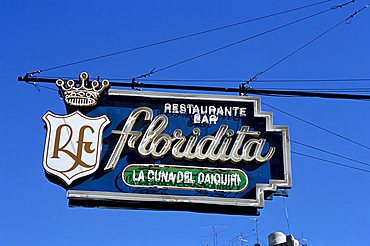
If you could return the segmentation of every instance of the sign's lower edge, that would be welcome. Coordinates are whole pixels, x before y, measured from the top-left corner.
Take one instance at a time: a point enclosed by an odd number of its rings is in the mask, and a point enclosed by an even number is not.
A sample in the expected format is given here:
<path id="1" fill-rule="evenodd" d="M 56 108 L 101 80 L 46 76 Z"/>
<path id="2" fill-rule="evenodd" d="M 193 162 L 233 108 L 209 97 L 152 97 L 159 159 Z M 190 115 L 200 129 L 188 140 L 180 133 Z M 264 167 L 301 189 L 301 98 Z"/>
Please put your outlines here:
<path id="1" fill-rule="evenodd" d="M 203 199 L 200 201 L 193 197 L 171 196 L 165 196 L 167 197 L 149 194 L 129 194 L 131 193 L 117 195 L 116 193 L 112 192 L 82 191 L 68 191 L 67 196 L 69 200 L 69 206 L 72 207 L 108 208 L 119 209 L 143 209 L 158 210 L 183 211 L 205 213 L 220 213 L 234 215 L 243 215 L 258 216 L 260 215 L 258 210 L 260 207 L 249 206 L 240 204 L 240 201 L 230 202 L 224 202 L 224 204 L 213 202 L 211 205 L 209 200 Z"/>

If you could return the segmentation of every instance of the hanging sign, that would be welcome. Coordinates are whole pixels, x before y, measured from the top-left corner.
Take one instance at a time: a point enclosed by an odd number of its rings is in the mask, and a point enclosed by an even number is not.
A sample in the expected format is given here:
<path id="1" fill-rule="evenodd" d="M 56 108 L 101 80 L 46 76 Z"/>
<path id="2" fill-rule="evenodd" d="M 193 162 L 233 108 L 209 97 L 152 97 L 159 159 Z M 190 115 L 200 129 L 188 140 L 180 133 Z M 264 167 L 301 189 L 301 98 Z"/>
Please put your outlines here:
<path id="1" fill-rule="evenodd" d="M 58 80 L 57 83 L 64 97 L 68 115 L 58 115 L 48 112 L 44 116 L 47 132 L 43 164 L 48 178 L 66 188 L 71 206 L 99 206 L 125 208 L 144 208 L 244 214 L 256 214 L 257 208 L 264 207 L 264 200 L 274 194 L 277 190 L 291 187 L 290 147 L 287 127 L 272 125 L 272 114 L 260 111 L 260 99 L 256 97 L 186 94 L 105 89 L 109 87 L 107 79 L 101 83 L 97 81 L 88 82 L 87 73 L 81 73 L 79 86 L 73 81 Z"/>

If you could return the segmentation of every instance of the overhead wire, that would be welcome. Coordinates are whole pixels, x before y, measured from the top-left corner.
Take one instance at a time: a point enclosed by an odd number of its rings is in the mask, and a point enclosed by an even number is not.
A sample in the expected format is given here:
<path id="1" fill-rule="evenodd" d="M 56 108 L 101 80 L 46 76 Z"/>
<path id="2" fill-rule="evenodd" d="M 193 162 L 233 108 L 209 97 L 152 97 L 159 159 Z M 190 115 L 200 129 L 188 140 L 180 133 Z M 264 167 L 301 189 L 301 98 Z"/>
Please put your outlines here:
<path id="1" fill-rule="evenodd" d="M 342 135 L 323 127 L 309 121 L 283 110 L 271 105 L 264 102 L 261 102 L 261 104 L 273 109 L 284 114 L 303 122 L 314 127 L 326 132 L 337 137 L 345 140 L 353 144 L 360 146 L 369 150 L 370 150 L 370 147 L 357 141 L 351 139 L 347 137 Z"/>
<path id="2" fill-rule="evenodd" d="M 324 89 L 320 88 L 302 88 L 292 87 L 288 88 L 276 87 L 272 88 L 260 87 L 262 88 L 257 88 L 259 89 L 278 90 L 294 90 L 307 91 L 326 92 L 339 92 L 337 91 L 344 92 L 370 92 L 370 88 L 354 88 L 356 87 L 350 88 L 328 88 Z"/>
<path id="3" fill-rule="evenodd" d="M 275 82 L 284 83 L 291 83 L 298 82 L 302 83 L 331 82 L 370 82 L 370 78 L 348 78 L 342 79 L 337 79 L 260 79 L 254 82 L 263 83 L 277 83 Z M 239 83 L 245 82 L 245 79 L 190 79 L 186 79 L 166 78 L 160 79 L 145 78 L 140 81 L 147 82 L 193 82 L 208 83 L 212 82 L 217 83 L 226 83 L 230 82 Z M 110 80 L 119 81 L 131 81 L 133 78 L 110 78 Z M 59 76 L 65 79 L 75 79 L 75 77 L 69 76 Z M 41 75 L 37 78 L 50 78 L 50 76 L 43 76 Z"/>
<path id="4" fill-rule="evenodd" d="M 291 153 L 297 155 L 305 157 L 312 159 L 321 161 L 327 163 L 343 167 L 359 171 L 367 173 L 370 173 L 370 170 L 365 169 L 352 166 L 348 165 L 338 162 L 325 159 L 309 155 L 293 151 L 291 151 Z"/>
<path id="5" fill-rule="evenodd" d="M 155 70 L 152 74 L 155 74 L 160 72 L 174 67 L 194 60 L 203 57 L 217 52 L 234 46 L 245 42 L 253 39 L 267 34 L 278 30 L 283 28 L 300 22 L 314 17 L 325 13 L 332 10 L 331 8 L 325 10 L 305 17 L 274 28 L 268 30 L 248 37 L 240 40 L 220 47 L 203 53 L 186 59 L 180 61 L 166 66 Z"/>
<path id="6" fill-rule="evenodd" d="M 25 82 L 28 84 L 34 86 L 34 87 L 38 92 L 42 91 L 39 89 L 42 88 L 53 91 L 58 91 L 57 89 L 50 87 L 38 84 L 39 83 L 33 82 Z"/>
<path id="7" fill-rule="evenodd" d="M 354 2 L 354 0 L 338 5 L 332 7 L 328 9 L 300 19 L 286 24 L 269 30 L 253 36 L 247 38 L 233 43 L 219 48 L 179 62 L 173 64 L 156 70 L 153 69 L 150 73 L 141 75 L 138 78 L 146 77 L 153 74 L 170 68 L 181 64 L 201 57 L 221 50 L 251 39 L 268 33 L 296 23 L 313 17 L 322 14 L 331 10 L 341 8 L 349 4 Z M 257 77 L 271 69 L 290 57 L 310 44 L 321 37 L 337 27 L 344 22 L 348 23 L 353 17 L 364 9 L 368 7 L 366 4 L 362 9 L 360 9 L 345 19 L 326 31 L 294 51 L 273 64 L 267 68 L 263 71 L 256 74 L 253 78 L 255 80 Z M 281 14 L 316 5 L 329 1 L 323 1 L 318 3 L 305 6 L 289 10 L 266 16 L 232 24 L 208 30 L 198 33 L 188 35 L 173 39 L 171 39 L 172 41 L 180 39 L 187 37 L 218 30 L 237 25 L 263 18 L 265 18 Z M 107 55 L 101 56 L 80 61 L 72 63 L 62 65 L 46 69 L 36 71 L 33 73 L 40 73 L 43 71 L 50 70 L 64 66 L 75 65 L 73 64 L 89 61 L 92 59 L 98 59 L 116 54 L 116 53 Z M 120 52 L 125 52 L 124 50 Z M 162 41 L 167 42 L 168 41 Z"/>
<path id="8" fill-rule="evenodd" d="M 320 148 L 310 145 L 300 142 L 290 139 L 291 142 L 308 148 L 313 149 L 320 152 L 328 154 L 334 156 L 344 159 L 364 165 L 370 167 L 370 164 L 366 163 L 362 161 L 351 158 L 335 153 L 325 150 L 321 148 Z"/>
<path id="9" fill-rule="evenodd" d="M 286 202 L 286 198 L 284 196 L 283 198 L 284 202 L 285 214 L 287 224 L 289 235 L 291 235 L 290 220 L 289 222 L 288 210 Z"/>
<path id="10" fill-rule="evenodd" d="M 271 90 L 261 89 L 245 88 L 240 85 L 236 88 L 222 87 L 218 87 L 187 85 L 165 84 L 149 84 L 138 81 L 133 78 L 130 83 L 124 82 L 111 81 L 110 85 L 114 87 L 116 86 L 121 87 L 139 88 L 164 89 L 189 90 L 211 91 L 226 92 L 232 92 L 253 94 L 258 95 L 276 96 L 280 96 L 309 97 L 326 98 L 335 99 L 333 98 L 340 99 L 363 100 L 370 100 L 370 95 L 365 94 L 361 95 L 355 94 L 343 94 L 316 92 L 293 91 L 291 90 Z M 44 78 L 29 76 L 19 76 L 18 81 L 30 82 L 41 83 L 55 83 L 55 79 L 51 78 Z M 99 80 L 100 76 L 96 79 Z"/>
<path id="11" fill-rule="evenodd" d="M 336 9 L 342 8 L 347 5 L 354 2 L 353 0 L 339 5 L 333 6 L 325 10 L 312 14 L 291 22 L 285 24 L 254 35 L 248 37 L 240 40 L 206 52 L 186 59 L 172 64 L 152 71 L 149 75 L 151 75 L 171 68 L 194 60 L 214 53 L 231 47 L 250 40 L 264 35 L 281 29 L 303 21 Z M 335 26 L 331 28 L 306 44 L 302 47 L 282 59 L 269 67 L 263 71 L 255 75 L 254 78 L 261 75 L 261 74 L 266 72 L 271 69 L 302 49 L 332 30 L 344 22 L 348 20 L 349 16 L 348 18 Z M 351 18 L 356 14 L 358 14 L 361 10 L 355 12 Z"/>
<path id="12" fill-rule="evenodd" d="M 280 64 L 284 61 L 291 57 L 314 42 L 330 32 L 338 27 L 344 23 L 349 19 L 347 18 L 346 18 L 330 28 L 309 41 L 292 52 L 282 58 L 268 67 L 262 71 L 256 74 L 251 80 L 256 80 L 257 78 L 258 77 Z"/>
<path id="13" fill-rule="evenodd" d="M 336 24 L 320 34 L 295 50 L 282 58 L 271 65 L 265 69 L 263 71 L 259 72 L 247 81 L 246 83 L 248 83 L 255 80 L 260 76 L 275 67 L 295 54 L 308 46 L 314 42 L 330 32 L 338 27 L 344 23 L 349 24 L 354 16 L 358 14 L 363 10 L 369 7 L 369 5 L 368 4 L 363 7 Z M 351 1 L 346 3 L 332 8 L 332 9 L 341 8 L 344 6 L 354 2 L 355 1 Z"/>
<path id="14" fill-rule="evenodd" d="M 217 31 L 237 26 L 252 22 L 261 20 L 277 16 L 304 9 L 308 8 L 327 3 L 334 0 L 325 0 L 322 1 L 290 9 L 262 16 L 234 23 L 225 25 L 218 27 L 206 30 L 185 35 L 165 40 L 144 45 L 107 54 L 93 57 L 72 62 L 60 65 L 50 67 L 43 69 L 37 71 L 43 72 L 57 69 L 70 66 L 88 62 L 96 60 L 114 56 L 126 53 L 143 49 L 164 44 L 180 40 L 197 36 Z"/>
<path id="15" fill-rule="evenodd" d="M 291 56 L 311 43 L 337 27 L 341 24 L 346 23 L 353 18 L 353 16 L 357 14 L 362 10 L 368 7 L 368 5 L 357 11 L 353 14 L 326 31 L 304 45 L 298 49 L 294 51 L 269 67 L 257 75 L 260 75 L 276 66 Z M 305 120 L 303 121 L 337 136 L 367 148 L 369 149 L 369 147 L 336 133 L 309 122 Z M 350 166 L 336 162 L 326 160 L 295 152 L 292 153 L 301 155 L 307 157 L 313 158 L 319 160 L 328 162 L 334 164 L 340 165 L 346 167 L 364 171 L 365 170 L 358 168 Z M 172 65 L 163 68 L 155 71 L 152 73 L 156 73 L 158 72 L 183 63 L 200 57 L 210 53 L 211 52 L 207 52 L 202 54 L 202 55 L 191 58 Z M 271 30 L 276 30 L 281 28 L 306 19 L 328 11 L 329 10 L 325 10 L 318 13 L 301 19 L 284 25 L 279 27 Z M 230 45 L 224 46 L 218 49 L 211 51 L 212 53 L 231 46 L 240 43 L 240 41 Z M 45 88 L 55 90 L 52 88 L 43 86 L 39 86 Z M 32 84 L 39 90 L 36 84 L 34 83 Z M 273 108 L 275 107 L 265 104 L 268 106 Z M 294 116 L 295 118 L 302 120 L 302 119 Z M 293 115 L 288 113 L 288 115 L 293 116 Z M 247 40 L 248 39 L 244 39 L 243 42 Z M 310 146 L 312 148 L 318 148 Z M 350 160 L 354 159 L 346 158 Z M 267 33 L 272 31 L 267 31 Z M 344 156 L 336 155 L 342 157 Z M 350 2 L 346 3 L 349 4 Z M 369 164 L 364 163 L 367 165 Z M 370 172 L 366 170 L 365 171 Z M 288 112 L 283 112 L 286 113 Z"/>
<path id="16" fill-rule="evenodd" d="M 301 83 L 332 82 L 370 82 L 370 78 L 356 78 L 352 79 L 268 79 L 262 80 L 260 79 L 255 82 L 262 83 L 277 83 L 275 82 L 284 83 L 293 83 L 297 82 Z M 170 79 L 164 78 L 166 79 L 144 79 L 141 81 L 152 82 L 195 82 L 208 83 L 212 82 L 221 83 L 231 82 L 240 83 L 245 82 L 245 79 Z M 128 81 L 132 79 L 125 78 L 123 79 L 112 79 L 115 80 L 121 80 Z"/>
<path id="17" fill-rule="evenodd" d="M 279 90 L 281 91 L 275 90 L 276 91 L 270 90 L 265 90 L 265 92 L 262 88 L 261 90 L 255 89 L 249 89 L 248 92 L 250 94 L 262 96 L 275 97 L 302 98 L 312 97 L 315 98 L 336 99 L 336 100 L 340 99 L 351 100 L 362 101 L 366 101 L 366 102 L 370 101 L 370 95 L 365 94 L 367 95 L 361 94 L 363 95 L 355 94 L 341 94 L 343 93 L 337 94 L 332 93 L 316 92 L 291 91 L 285 91 Z M 320 94 L 325 94 L 323 95 Z"/>
<path id="18" fill-rule="evenodd" d="M 213 87 L 210 87 L 210 91 L 212 89 L 218 91 L 228 91 L 233 90 L 233 92 L 238 92 L 242 95 L 246 95 L 248 94 L 261 96 L 278 97 L 298 97 L 305 98 L 310 97 L 310 98 L 333 99 L 342 99 L 349 100 L 366 101 L 370 101 L 370 95 L 368 94 L 338 93 L 315 92 L 288 90 L 275 90 L 261 89 L 257 89 L 250 87 L 246 88 L 242 85 L 240 85 L 240 89 L 238 90 L 234 88 Z"/>

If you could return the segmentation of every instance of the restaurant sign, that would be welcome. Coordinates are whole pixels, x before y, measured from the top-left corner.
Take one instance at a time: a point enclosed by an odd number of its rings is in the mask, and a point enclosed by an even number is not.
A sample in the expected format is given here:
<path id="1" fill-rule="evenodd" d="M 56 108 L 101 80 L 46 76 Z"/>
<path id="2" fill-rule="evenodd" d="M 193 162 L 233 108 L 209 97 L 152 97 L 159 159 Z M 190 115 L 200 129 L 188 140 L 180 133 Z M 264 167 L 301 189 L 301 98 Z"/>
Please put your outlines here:
<path id="1" fill-rule="evenodd" d="M 81 73 L 79 82 L 58 80 L 56 83 L 65 100 L 67 111 L 67 115 L 58 115 L 48 111 L 43 117 L 47 131 L 43 163 L 48 179 L 66 188 L 70 206 L 81 206 L 161 209 L 242 214 L 256 214 L 258 208 L 264 207 L 264 200 L 279 190 L 291 187 L 290 148 L 287 126 L 272 126 L 272 114 L 260 111 L 260 99 L 256 97 L 188 94 L 118 90 L 108 89 L 109 82 L 88 81 L 87 73 Z"/>

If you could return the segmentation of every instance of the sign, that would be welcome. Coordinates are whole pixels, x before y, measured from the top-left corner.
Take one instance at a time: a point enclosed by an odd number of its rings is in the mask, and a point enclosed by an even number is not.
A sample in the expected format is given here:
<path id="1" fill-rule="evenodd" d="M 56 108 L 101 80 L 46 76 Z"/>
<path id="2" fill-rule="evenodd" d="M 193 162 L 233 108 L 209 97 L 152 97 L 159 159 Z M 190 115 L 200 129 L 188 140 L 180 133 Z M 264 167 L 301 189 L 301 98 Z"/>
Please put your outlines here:
<path id="1" fill-rule="evenodd" d="M 49 179 L 67 189 L 70 206 L 94 206 L 162 209 L 241 214 L 256 214 L 258 208 L 264 207 L 264 201 L 280 189 L 291 188 L 290 147 L 287 127 L 272 125 L 272 114 L 260 111 L 260 99 L 256 97 L 188 94 L 115 90 L 103 91 L 110 85 L 106 79 L 101 85 L 95 80 L 89 86 L 87 73 L 82 73 L 79 88 L 74 82 L 58 80 L 57 84 L 64 94 L 68 115 L 61 116 L 48 112 L 43 117 L 47 127 L 47 133 L 44 157 L 44 168 Z"/>

